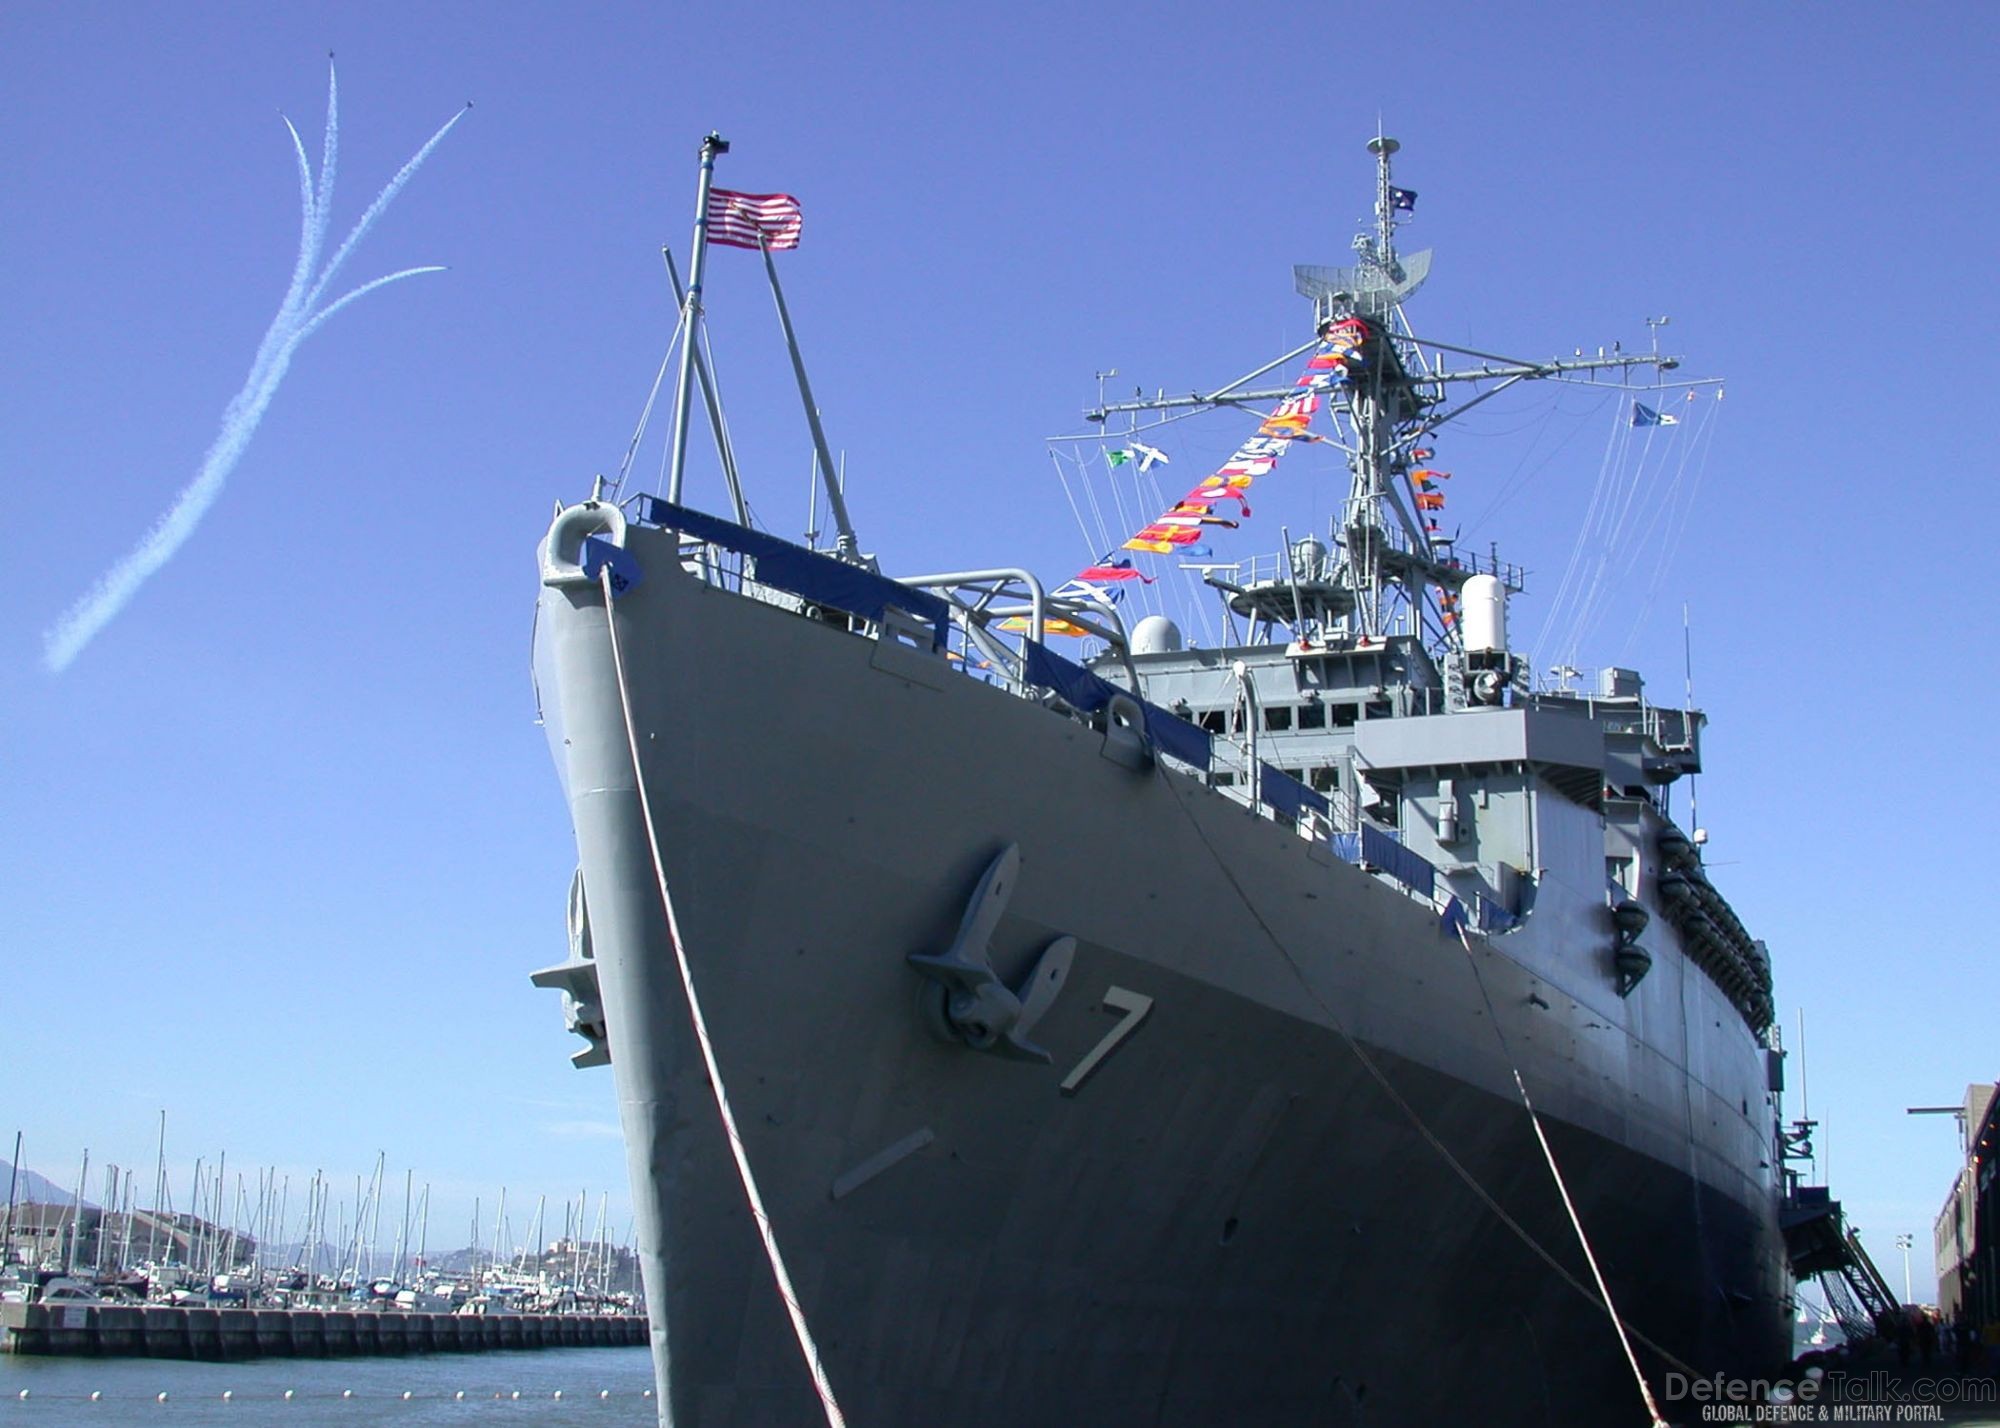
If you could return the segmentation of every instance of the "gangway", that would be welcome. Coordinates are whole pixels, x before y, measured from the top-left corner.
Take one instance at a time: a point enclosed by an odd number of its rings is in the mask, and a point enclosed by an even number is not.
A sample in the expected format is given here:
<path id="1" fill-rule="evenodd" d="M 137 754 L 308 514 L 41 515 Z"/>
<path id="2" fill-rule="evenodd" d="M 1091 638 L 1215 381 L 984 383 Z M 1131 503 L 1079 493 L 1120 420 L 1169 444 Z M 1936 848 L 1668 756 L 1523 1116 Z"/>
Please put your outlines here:
<path id="1" fill-rule="evenodd" d="M 1780 1219 L 1794 1275 L 1799 1281 L 1816 1277 L 1833 1314 L 1850 1344 L 1874 1336 L 1901 1306 L 1862 1243 L 1857 1231 L 1846 1222 L 1842 1206 L 1824 1186 L 1795 1185 L 1784 1201 Z"/>

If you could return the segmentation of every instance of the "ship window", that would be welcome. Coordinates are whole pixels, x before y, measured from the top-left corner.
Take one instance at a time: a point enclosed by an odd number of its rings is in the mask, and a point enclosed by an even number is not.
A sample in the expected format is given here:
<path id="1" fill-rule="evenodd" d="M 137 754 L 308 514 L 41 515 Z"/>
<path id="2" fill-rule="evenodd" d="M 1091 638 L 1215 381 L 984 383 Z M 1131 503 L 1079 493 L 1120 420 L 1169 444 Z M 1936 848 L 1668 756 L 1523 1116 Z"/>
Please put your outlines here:
<path id="1" fill-rule="evenodd" d="M 1219 709 L 1204 711 L 1199 721 L 1201 727 L 1205 730 L 1212 733 L 1220 733 L 1225 732 L 1225 712 Z"/>
<path id="2" fill-rule="evenodd" d="M 1301 730 L 1325 728 L 1326 722 L 1326 709 L 1322 703 L 1314 702 L 1300 706 L 1297 712 L 1297 725 Z"/>
<path id="3" fill-rule="evenodd" d="M 1285 731 L 1291 729 L 1293 721 L 1293 710 L 1286 706 L 1271 707 L 1265 711 L 1266 729 L 1273 731 Z"/>
<path id="4" fill-rule="evenodd" d="M 1365 707 L 1365 717 L 1369 719 L 1387 718 L 1392 717 L 1393 711 L 1391 701 L 1385 700 L 1369 700 Z"/>
<path id="5" fill-rule="evenodd" d="M 1339 786 L 1339 772 L 1336 766 L 1320 766 L 1310 770 L 1309 779 L 1310 786 L 1316 791 L 1323 793 L 1332 793 L 1337 791 Z"/>
<path id="6" fill-rule="evenodd" d="M 1238 781 L 1236 776 L 1233 772 L 1219 771 L 1213 776 L 1216 787 L 1225 787 L 1232 786 Z"/>
<path id="7" fill-rule="evenodd" d="M 1331 706 L 1331 714 L 1333 726 L 1339 728 L 1351 727 L 1356 723 L 1358 710 L 1356 705 L 1349 703 L 1341 703 Z"/>

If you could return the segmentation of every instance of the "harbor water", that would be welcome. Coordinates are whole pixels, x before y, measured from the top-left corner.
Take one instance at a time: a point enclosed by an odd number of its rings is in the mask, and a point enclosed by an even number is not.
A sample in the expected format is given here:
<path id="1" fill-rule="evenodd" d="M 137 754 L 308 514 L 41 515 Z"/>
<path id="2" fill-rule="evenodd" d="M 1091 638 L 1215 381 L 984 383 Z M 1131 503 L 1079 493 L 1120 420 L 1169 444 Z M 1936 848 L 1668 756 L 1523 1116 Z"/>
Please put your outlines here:
<path id="1" fill-rule="evenodd" d="M 224 1363 L 153 1359 L 0 1356 L 0 1426 L 153 1423 L 165 1428 L 208 1428 L 212 1425 L 286 1424 L 304 1428 L 371 1428 L 375 1425 L 527 1425 L 649 1428 L 657 1422 L 650 1355 L 642 1346 L 412 1355 L 397 1358 L 269 1359 Z"/>

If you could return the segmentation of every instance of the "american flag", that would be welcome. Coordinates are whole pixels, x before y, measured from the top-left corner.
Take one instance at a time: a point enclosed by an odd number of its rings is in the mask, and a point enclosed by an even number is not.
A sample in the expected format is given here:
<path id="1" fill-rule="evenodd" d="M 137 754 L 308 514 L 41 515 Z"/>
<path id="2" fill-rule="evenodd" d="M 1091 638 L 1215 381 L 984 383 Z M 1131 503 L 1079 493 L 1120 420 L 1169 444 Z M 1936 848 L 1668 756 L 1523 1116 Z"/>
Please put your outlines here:
<path id="1" fill-rule="evenodd" d="M 798 246 L 802 222 L 800 206 L 796 198 L 787 194 L 751 194 L 715 188 L 710 191 L 707 215 L 708 242 L 756 250 L 761 244 L 773 250 L 794 249 Z"/>

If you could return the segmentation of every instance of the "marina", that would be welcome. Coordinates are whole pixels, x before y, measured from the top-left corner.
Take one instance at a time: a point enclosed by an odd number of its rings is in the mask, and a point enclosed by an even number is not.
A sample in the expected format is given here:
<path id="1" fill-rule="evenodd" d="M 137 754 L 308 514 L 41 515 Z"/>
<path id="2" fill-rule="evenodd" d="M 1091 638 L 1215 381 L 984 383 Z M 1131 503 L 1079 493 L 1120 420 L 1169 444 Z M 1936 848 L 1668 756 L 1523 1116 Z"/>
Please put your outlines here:
<path id="1" fill-rule="evenodd" d="M 20 1137 L 2 1176 L 9 1190 L 0 1231 L 0 1354 L 35 1357 L 130 1357 L 225 1361 L 272 1357 L 330 1358 L 629 1346 L 647 1343 L 647 1324 L 635 1305 L 637 1267 L 629 1248 L 606 1241 L 602 1200 L 593 1233 L 587 1193 L 560 1208 L 562 1235 L 548 1241 L 549 1206 L 539 1202 L 526 1228 L 533 1247 L 516 1247 L 503 1189 L 487 1245 L 481 1245 L 477 1207 L 469 1247 L 433 1254 L 427 1244 L 429 1188 L 417 1195 L 414 1171 L 406 1173 L 401 1220 L 389 1248 L 379 1244 L 386 1156 L 355 1182 L 353 1201 L 337 1200 L 326 1177 L 315 1174 L 294 1218 L 288 1184 L 275 1171 L 259 1172 L 252 1195 L 239 1175 L 232 1198 L 224 1167 L 194 1177 L 189 1211 L 174 1211 L 164 1173 L 165 1113 L 152 1207 L 138 1205 L 131 1172 L 109 1166 L 104 1173 L 107 1207 L 83 1200 L 87 1159 L 72 1195 L 19 1165 Z M 38 1198 L 22 1202 L 23 1183 Z"/>

